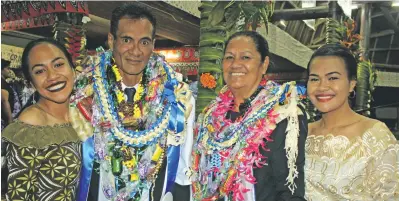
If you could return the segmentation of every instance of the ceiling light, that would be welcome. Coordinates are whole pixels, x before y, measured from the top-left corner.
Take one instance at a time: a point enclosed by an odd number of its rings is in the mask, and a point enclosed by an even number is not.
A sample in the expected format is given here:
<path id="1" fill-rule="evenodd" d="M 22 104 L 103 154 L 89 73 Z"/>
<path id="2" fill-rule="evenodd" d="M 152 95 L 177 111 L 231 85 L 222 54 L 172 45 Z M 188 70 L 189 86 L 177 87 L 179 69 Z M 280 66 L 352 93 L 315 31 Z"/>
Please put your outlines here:
<path id="1" fill-rule="evenodd" d="M 280 24 L 284 26 L 285 28 L 286 26 L 286 24 L 284 20 L 280 20 Z"/>

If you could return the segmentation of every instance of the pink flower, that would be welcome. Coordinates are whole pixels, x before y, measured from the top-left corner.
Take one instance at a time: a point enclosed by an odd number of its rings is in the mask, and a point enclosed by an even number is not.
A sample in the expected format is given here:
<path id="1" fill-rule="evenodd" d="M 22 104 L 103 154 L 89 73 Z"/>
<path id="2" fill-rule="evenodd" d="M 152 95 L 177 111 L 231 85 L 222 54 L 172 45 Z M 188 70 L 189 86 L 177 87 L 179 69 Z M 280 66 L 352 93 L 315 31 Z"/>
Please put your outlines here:
<path id="1" fill-rule="evenodd" d="M 246 188 L 245 187 L 242 183 L 243 182 L 235 182 L 233 188 L 233 200 L 244 201 L 244 197 L 243 194 L 248 192 L 249 191 L 251 190 Z"/>
<path id="2" fill-rule="evenodd" d="M 216 99 L 218 104 L 212 115 L 218 116 L 222 115 L 223 117 L 229 109 L 230 111 L 232 108 L 233 97 L 230 91 L 227 91 L 223 93 L 220 93 L 218 97 Z"/>

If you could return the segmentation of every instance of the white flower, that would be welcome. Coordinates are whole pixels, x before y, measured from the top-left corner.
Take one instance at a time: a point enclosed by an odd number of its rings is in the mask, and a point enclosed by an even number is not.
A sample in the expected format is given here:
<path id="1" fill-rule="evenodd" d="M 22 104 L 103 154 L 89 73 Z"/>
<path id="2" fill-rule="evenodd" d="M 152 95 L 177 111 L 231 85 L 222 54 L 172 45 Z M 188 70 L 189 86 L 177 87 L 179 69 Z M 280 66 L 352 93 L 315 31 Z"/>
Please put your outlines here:
<path id="1" fill-rule="evenodd" d="M 91 20 L 88 16 L 84 16 L 82 19 L 82 21 L 85 25 L 88 21 L 89 23 Z"/>

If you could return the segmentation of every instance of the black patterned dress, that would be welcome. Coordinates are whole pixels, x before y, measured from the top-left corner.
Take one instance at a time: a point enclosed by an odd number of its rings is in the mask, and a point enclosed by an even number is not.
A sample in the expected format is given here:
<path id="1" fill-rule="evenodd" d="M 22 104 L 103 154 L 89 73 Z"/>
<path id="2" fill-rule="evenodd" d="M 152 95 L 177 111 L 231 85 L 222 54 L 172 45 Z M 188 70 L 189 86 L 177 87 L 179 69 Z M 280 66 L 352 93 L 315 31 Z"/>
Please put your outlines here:
<path id="1" fill-rule="evenodd" d="M 81 167 L 81 143 L 77 134 L 70 124 L 66 124 L 50 126 L 32 126 L 16 120 L 6 128 L 2 134 L 2 138 L 7 144 L 6 153 L 7 165 L 9 172 L 6 200 L 22 200 L 43 201 L 47 200 L 58 201 L 72 201 L 76 200 L 76 194 Z"/>

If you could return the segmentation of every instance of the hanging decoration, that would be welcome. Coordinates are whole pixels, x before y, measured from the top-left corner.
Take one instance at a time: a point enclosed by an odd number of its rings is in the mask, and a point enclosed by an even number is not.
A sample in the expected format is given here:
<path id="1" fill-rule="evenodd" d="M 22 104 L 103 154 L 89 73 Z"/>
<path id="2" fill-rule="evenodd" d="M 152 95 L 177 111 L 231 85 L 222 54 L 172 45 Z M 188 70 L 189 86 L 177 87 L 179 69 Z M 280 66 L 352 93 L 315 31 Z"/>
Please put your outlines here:
<path id="1" fill-rule="evenodd" d="M 59 23 L 54 24 L 54 38 L 64 44 L 68 51 L 72 57 L 73 61 L 77 66 L 81 65 L 81 63 L 83 59 L 87 54 L 87 50 L 85 49 L 86 45 L 86 40 L 85 33 L 86 31 L 83 26 L 79 25 L 75 25 L 62 22 L 57 22 Z M 83 69 L 77 69 L 80 71 Z"/>
<path id="2" fill-rule="evenodd" d="M 195 76 L 198 75 L 198 70 L 199 64 L 198 62 L 188 63 L 182 62 L 178 62 L 180 63 L 170 63 L 170 64 L 175 71 L 181 73 L 185 73 L 187 75 L 191 75 Z"/>
<path id="3" fill-rule="evenodd" d="M 38 27 L 49 26 L 54 24 L 56 20 L 56 13 L 80 13 L 85 15 L 89 15 L 87 2 L 61 1 L 47 1 L 49 2 L 41 1 L 2 1 L 1 4 L 1 14 L 2 30 L 16 30 L 28 28 L 33 28 Z"/>

